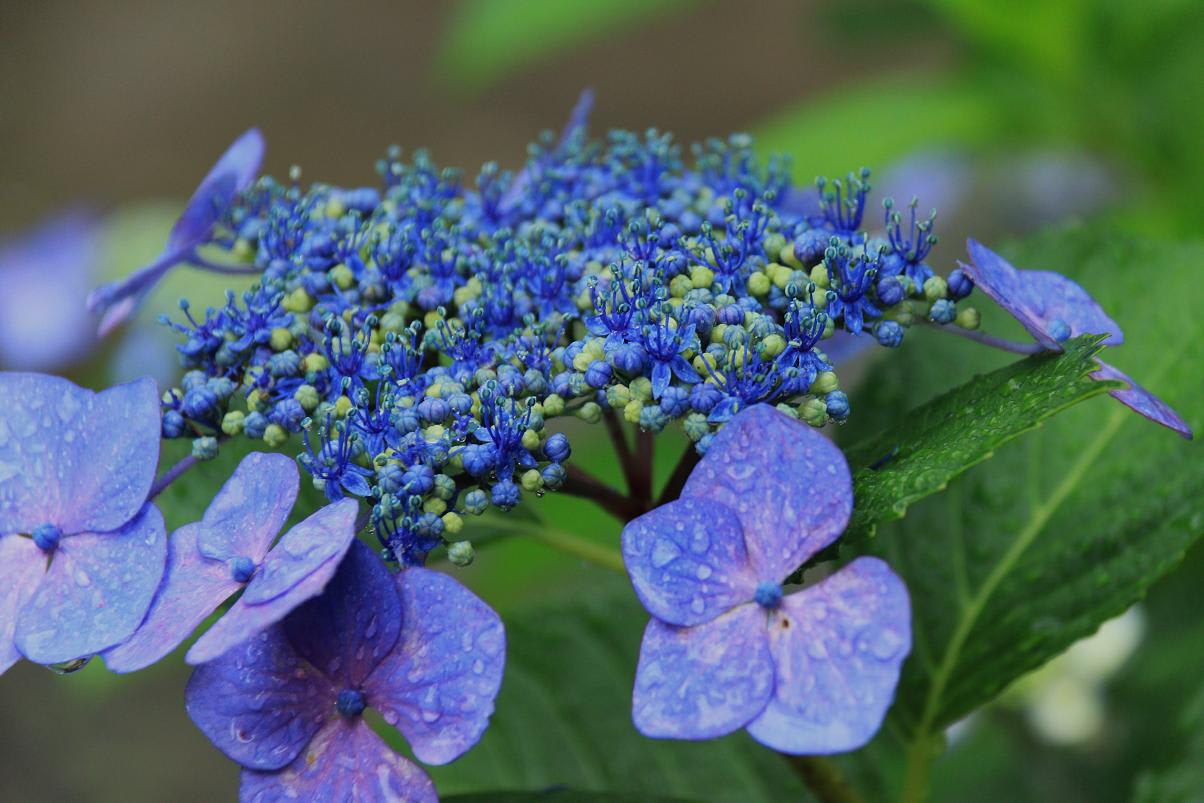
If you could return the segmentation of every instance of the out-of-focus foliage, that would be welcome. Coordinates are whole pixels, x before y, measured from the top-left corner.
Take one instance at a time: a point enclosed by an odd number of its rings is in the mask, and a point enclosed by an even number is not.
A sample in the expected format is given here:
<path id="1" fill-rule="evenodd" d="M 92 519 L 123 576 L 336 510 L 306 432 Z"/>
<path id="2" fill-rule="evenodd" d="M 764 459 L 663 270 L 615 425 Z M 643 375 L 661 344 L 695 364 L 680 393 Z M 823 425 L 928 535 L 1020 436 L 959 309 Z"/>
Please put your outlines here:
<path id="1" fill-rule="evenodd" d="M 452 89 L 468 93 L 479 92 L 513 72 L 584 43 L 609 36 L 693 4 L 699 0 L 606 0 L 602 2 L 587 0 L 461 0 L 452 14 L 435 65 L 441 79 Z"/>

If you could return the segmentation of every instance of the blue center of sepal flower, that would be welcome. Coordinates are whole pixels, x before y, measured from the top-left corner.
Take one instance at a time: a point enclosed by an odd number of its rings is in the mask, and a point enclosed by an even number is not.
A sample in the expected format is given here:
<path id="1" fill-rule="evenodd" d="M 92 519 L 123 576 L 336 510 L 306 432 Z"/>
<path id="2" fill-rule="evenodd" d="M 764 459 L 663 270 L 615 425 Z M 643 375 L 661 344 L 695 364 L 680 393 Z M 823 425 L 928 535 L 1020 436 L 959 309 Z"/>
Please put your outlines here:
<path id="1" fill-rule="evenodd" d="M 57 546 L 62 536 L 62 532 L 57 526 L 48 523 L 39 526 L 33 530 L 31 534 L 34 542 L 43 552 L 52 552 Z"/>
<path id="2" fill-rule="evenodd" d="M 256 565 L 250 557 L 242 555 L 229 559 L 228 564 L 231 578 L 236 582 L 241 583 L 246 583 L 250 581 L 254 574 L 256 569 Z"/>
<path id="3" fill-rule="evenodd" d="M 347 688 L 340 691 L 337 698 L 336 707 L 340 715 L 347 717 L 354 717 L 359 715 L 366 709 L 366 701 L 362 692 L 356 689 Z"/>
<path id="4" fill-rule="evenodd" d="M 754 593 L 754 601 L 760 606 L 768 610 L 776 609 L 780 604 L 783 597 L 783 590 L 780 584 L 766 581 L 759 584 Z"/>

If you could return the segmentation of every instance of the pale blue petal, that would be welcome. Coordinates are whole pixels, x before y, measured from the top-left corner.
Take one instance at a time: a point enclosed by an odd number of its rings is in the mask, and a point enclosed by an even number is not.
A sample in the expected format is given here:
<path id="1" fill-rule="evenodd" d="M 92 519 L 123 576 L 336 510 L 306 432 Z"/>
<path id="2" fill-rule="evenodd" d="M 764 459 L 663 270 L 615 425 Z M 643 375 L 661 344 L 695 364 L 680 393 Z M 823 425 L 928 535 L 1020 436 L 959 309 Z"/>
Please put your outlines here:
<path id="1" fill-rule="evenodd" d="M 1118 380 L 1126 382 L 1129 388 L 1111 391 L 1110 395 L 1143 416 L 1174 431 L 1189 440 L 1193 438 L 1192 430 L 1186 421 L 1167 404 L 1158 397 L 1137 383 L 1114 366 L 1097 359 L 1100 369 L 1091 375 L 1096 380 Z"/>
<path id="2" fill-rule="evenodd" d="M 501 620 L 492 609 L 453 578 L 424 568 L 407 568 L 396 577 L 402 603 L 403 627 L 396 649 L 376 668 L 363 687 L 370 706 L 380 711 L 385 721 L 402 731 L 416 756 L 425 763 L 443 764 L 454 760 L 477 743 L 487 726 L 501 682 L 505 660 L 506 639 Z"/>
<path id="3" fill-rule="evenodd" d="M 767 635 L 767 613 L 757 605 L 744 604 L 706 624 L 681 629 L 652 619 L 644 632 L 633 694 L 633 722 L 639 732 L 650 738 L 707 739 L 726 735 L 746 725 L 763 710 L 773 691 L 773 670 Z"/>
<path id="4" fill-rule="evenodd" d="M 166 251 L 179 251 L 189 249 L 204 242 L 208 238 L 213 227 L 241 192 L 250 186 L 258 174 L 265 150 L 265 142 L 260 130 L 253 128 L 244 133 L 229 146 L 200 184 L 169 235 Z"/>
<path id="5" fill-rule="evenodd" d="M 256 565 L 263 561 L 274 538 L 286 521 L 295 501 L 299 486 L 298 470 L 294 461 L 283 454 L 255 452 L 245 457 L 208 506 L 196 539 L 199 549 L 205 556 L 222 560 L 238 556 L 250 557 Z"/>
<path id="6" fill-rule="evenodd" d="M 6 414 L 0 420 L 0 532 L 28 532 L 45 523 L 56 524 L 65 534 L 114 530 L 131 519 L 141 509 L 153 481 L 159 446 L 159 400 L 154 380 L 142 379 L 95 394 L 58 377 L 24 373 L 0 373 L 0 399 Z"/>
<path id="7" fill-rule="evenodd" d="M 85 533 L 64 537 L 54 552 L 48 571 L 17 617 L 15 645 L 27 659 L 46 665 L 91 656 L 126 640 L 138 627 L 150 606 L 165 569 L 167 546 L 163 519 L 156 507 L 147 503 L 140 514 L 122 528 L 108 533 Z"/>
<path id="8" fill-rule="evenodd" d="M 350 721 L 341 719 L 329 723 L 318 732 L 292 764 L 277 772 L 242 771 L 239 798 L 242 803 L 274 803 L 285 800 L 372 803 L 438 803 L 438 797 L 433 783 L 422 769 L 390 749 L 362 720 Z"/>
<path id="9" fill-rule="evenodd" d="M 745 546 L 745 536 L 735 513 L 724 505 L 703 498 L 686 498 L 660 506 L 628 523 L 621 534 L 623 558 L 637 595 L 649 613 L 669 624 L 687 627 L 709 621 L 738 604 L 752 600 L 757 583 Z"/>
<path id="10" fill-rule="evenodd" d="M 733 509 L 741 522 L 751 562 L 760 581 L 781 582 L 811 556 L 832 542 L 845 530 L 852 508 L 852 481 L 844 456 L 834 444 L 810 426 L 793 419 L 765 404 L 743 409 L 719 431 L 700 464 L 695 468 L 684 487 L 682 498 L 707 498 Z"/>
<path id="11" fill-rule="evenodd" d="M 358 505 L 352 500 L 345 500 L 322 508 L 288 532 L 269 553 L 257 574 L 237 601 L 215 625 L 195 642 L 186 655 L 187 663 L 198 664 L 212 660 L 270 626 L 280 621 L 302 603 L 319 595 L 334 575 L 344 554 L 354 539 Z"/>
<path id="12" fill-rule="evenodd" d="M 756 740 L 778 751 L 797 754 L 826 754 L 853 750 L 867 743 L 878 729 L 892 701 L 903 661 L 910 650 L 910 605 L 904 584 L 883 561 L 863 556 L 816 585 L 786 597 L 771 620 L 769 640 L 775 668 L 775 691 L 764 712 L 747 727 Z"/>
<path id="13" fill-rule="evenodd" d="M 18 614 L 40 583 L 46 571 L 47 560 L 45 555 L 29 538 L 16 535 L 0 535 L 0 675 L 22 657 L 14 642 Z"/>

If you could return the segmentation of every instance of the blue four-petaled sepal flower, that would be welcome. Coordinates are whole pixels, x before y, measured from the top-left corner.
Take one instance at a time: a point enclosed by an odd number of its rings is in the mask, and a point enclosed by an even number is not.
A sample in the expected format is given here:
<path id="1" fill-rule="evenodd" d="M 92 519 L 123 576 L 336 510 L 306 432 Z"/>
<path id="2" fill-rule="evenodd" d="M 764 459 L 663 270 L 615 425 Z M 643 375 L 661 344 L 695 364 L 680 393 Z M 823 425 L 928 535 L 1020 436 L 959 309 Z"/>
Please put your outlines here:
<path id="1" fill-rule="evenodd" d="M 212 660 L 283 619 L 298 606 L 323 592 L 355 536 L 358 503 L 348 499 L 323 507 L 286 532 L 273 547 L 272 542 L 288 516 L 298 492 L 299 478 L 295 462 L 281 454 L 252 453 L 246 456 L 209 505 L 201 521 L 180 527 L 171 537 L 166 572 L 146 617 L 132 637 L 103 655 L 111 671 L 130 672 L 149 666 L 179 646 L 219 605 L 241 589 L 243 593 L 230 609 L 189 649 L 187 660 L 194 664 Z"/>
<path id="2" fill-rule="evenodd" d="M 815 584 L 789 594 L 781 585 L 797 568 L 843 533 L 852 509 L 852 481 L 842 453 L 822 435 L 764 404 L 742 410 L 721 430 L 684 487 L 681 497 L 634 520 L 623 530 L 623 556 L 637 594 L 653 617 L 644 634 L 633 696 L 633 720 L 640 733 L 653 738 L 701 739 L 719 737 L 743 727 L 761 743 L 785 753 L 822 754 L 854 749 L 866 743 L 877 730 L 891 702 L 902 662 L 910 650 L 910 605 L 903 583 L 882 560 L 861 557 Z"/>
<path id="3" fill-rule="evenodd" d="M 0 373 L 0 405 L 5 411 L 0 420 L 0 673 L 22 657 L 41 664 L 61 663 L 92 656 L 128 638 L 142 620 L 163 575 L 167 548 L 163 519 L 156 507 L 147 502 L 158 462 L 160 421 L 158 391 L 153 380 L 144 379 L 96 393 L 60 378 L 36 374 Z"/>
<path id="4" fill-rule="evenodd" d="M 1016 318 L 1027 331 L 1046 349 L 1060 351 L 1064 340 L 1084 334 L 1108 335 L 1103 344 L 1116 347 L 1125 341 L 1121 329 L 1079 284 L 1055 272 L 1017 269 L 1000 256 L 971 238 L 967 243 L 971 263 L 962 265 L 963 270 L 983 292 Z M 1188 439 L 1192 438 L 1192 429 L 1170 406 L 1120 371 L 1102 360 L 1096 359 L 1101 369 L 1091 375 L 1098 380 L 1122 380 L 1130 387 L 1112 391 L 1110 395 L 1148 419 L 1167 427 Z"/>
<path id="5" fill-rule="evenodd" d="M 414 567 L 394 575 L 366 544 L 354 543 L 324 593 L 298 608 L 288 618 L 195 672 L 186 689 L 186 708 L 193 721 L 220 750 L 243 767 L 240 797 L 247 802 L 286 799 L 437 801 L 433 784 L 420 767 L 392 751 L 362 718 L 370 707 L 404 735 L 418 760 L 439 765 L 455 760 L 479 740 L 487 726 L 501 682 L 505 655 L 505 636 L 501 620 L 485 603 L 447 575 Z"/>

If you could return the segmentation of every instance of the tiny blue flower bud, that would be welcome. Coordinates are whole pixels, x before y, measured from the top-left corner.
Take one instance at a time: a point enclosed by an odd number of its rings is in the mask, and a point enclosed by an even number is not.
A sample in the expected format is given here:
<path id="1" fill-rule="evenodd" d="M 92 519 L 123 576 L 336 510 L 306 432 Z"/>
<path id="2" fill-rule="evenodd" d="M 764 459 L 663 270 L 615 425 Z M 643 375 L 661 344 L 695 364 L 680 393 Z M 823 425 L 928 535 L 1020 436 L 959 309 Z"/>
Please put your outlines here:
<path id="1" fill-rule="evenodd" d="M 1055 319 L 1049 322 L 1048 329 L 1049 334 L 1056 342 L 1062 342 L 1068 339 L 1071 335 L 1072 331 L 1069 325 L 1064 321 L 1060 319 Z"/>
<path id="2" fill-rule="evenodd" d="M 208 420 L 217 409 L 219 402 L 217 395 L 203 383 L 186 390 L 181 406 L 181 410 L 186 417 L 196 420 Z"/>
<path id="3" fill-rule="evenodd" d="M 544 445 L 544 451 L 550 461 L 555 463 L 559 463 L 563 462 L 569 458 L 571 451 L 569 440 L 563 433 L 555 433 L 548 438 Z"/>
<path id="4" fill-rule="evenodd" d="M 847 395 L 842 391 L 833 391 L 825 396 L 824 400 L 828 415 L 838 422 L 846 419 L 849 413 L 849 405 Z"/>
<path id="5" fill-rule="evenodd" d="M 878 299 L 884 307 L 892 307 L 904 300 L 905 290 L 902 283 L 896 278 L 891 275 L 879 281 L 876 288 Z"/>
<path id="6" fill-rule="evenodd" d="M 447 550 L 448 560 L 454 565 L 462 567 L 470 565 L 473 561 L 475 557 L 475 550 L 470 541 L 458 541 L 449 545 Z"/>
<path id="7" fill-rule="evenodd" d="M 591 363 L 588 367 L 585 373 L 585 380 L 591 387 L 598 388 L 606 386 L 610 379 L 611 375 L 611 369 L 610 365 L 603 361 L 599 360 Z"/>
<path id="8" fill-rule="evenodd" d="M 219 448 L 218 442 L 215 437 L 209 436 L 195 438 L 192 443 L 192 455 L 198 460 L 204 461 L 213 459 L 217 456 Z"/>
<path id="9" fill-rule="evenodd" d="M 270 422 L 267 417 L 263 413 L 256 411 L 247 415 L 244 424 L 244 432 L 249 438 L 256 439 L 262 438 L 266 429 Z"/>
<path id="10" fill-rule="evenodd" d="M 347 688 L 340 691 L 337 697 L 336 708 L 339 714 L 349 718 L 359 716 L 366 708 L 366 701 L 362 692 L 356 689 Z"/>
<path id="11" fill-rule="evenodd" d="M 877 340 L 882 346 L 893 348 L 897 347 L 902 343 L 904 335 L 904 329 L 898 322 L 888 320 L 879 322 L 875 327 L 874 333 Z"/>
<path id="12" fill-rule="evenodd" d="M 411 467 L 405 471 L 402 480 L 402 487 L 407 494 L 414 495 L 426 495 L 434 489 L 434 472 L 429 466 L 419 464 Z"/>
<path id="13" fill-rule="evenodd" d="M 254 561 L 250 557 L 243 555 L 239 555 L 230 559 L 227 563 L 231 579 L 238 583 L 243 584 L 248 583 L 254 575 L 256 568 Z"/>
<path id="14" fill-rule="evenodd" d="M 474 515 L 479 515 L 487 509 L 489 502 L 487 494 L 483 490 L 477 489 L 473 489 L 464 495 L 462 502 L 462 507 L 465 512 Z"/>
<path id="15" fill-rule="evenodd" d="M 960 267 L 952 271 L 947 278 L 947 289 L 949 296 L 955 300 L 959 300 L 965 298 L 972 292 L 974 285 L 972 280 Z"/>
<path id="16" fill-rule="evenodd" d="M 440 423 L 447 419 L 450 414 L 450 408 L 448 404 L 441 399 L 430 397 L 426 397 L 418 404 L 418 412 L 424 422 L 431 423 Z"/>
<path id="17" fill-rule="evenodd" d="M 542 468 L 541 475 L 545 487 L 549 490 L 557 490 L 562 487 L 567 477 L 567 473 L 563 467 L 558 463 L 552 463 Z"/>
<path id="18" fill-rule="evenodd" d="M 169 410 L 164 413 L 162 421 L 162 433 L 164 438 L 178 438 L 184 433 L 186 426 L 186 422 L 183 416 L 177 410 Z"/>
<path id="19" fill-rule="evenodd" d="M 935 301 L 932 305 L 929 316 L 933 322 L 944 325 L 954 322 L 957 313 L 955 303 L 947 299 L 942 298 Z"/>
<path id="20" fill-rule="evenodd" d="M 37 526 L 31 534 L 35 545 L 44 552 L 51 552 L 56 548 L 62 537 L 62 532 L 57 526 L 48 523 Z"/>
<path id="21" fill-rule="evenodd" d="M 504 479 L 495 484 L 492 489 L 492 501 L 494 505 L 503 510 L 509 510 L 518 504 L 521 498 L 521 492 L 519 488 L 512 480 Z"/>

